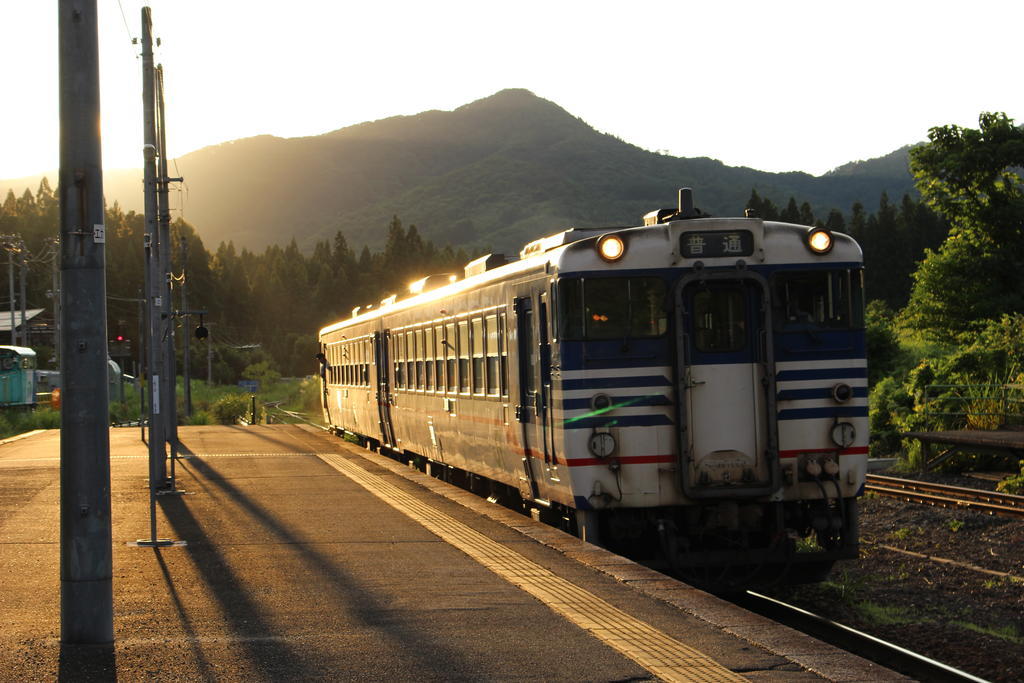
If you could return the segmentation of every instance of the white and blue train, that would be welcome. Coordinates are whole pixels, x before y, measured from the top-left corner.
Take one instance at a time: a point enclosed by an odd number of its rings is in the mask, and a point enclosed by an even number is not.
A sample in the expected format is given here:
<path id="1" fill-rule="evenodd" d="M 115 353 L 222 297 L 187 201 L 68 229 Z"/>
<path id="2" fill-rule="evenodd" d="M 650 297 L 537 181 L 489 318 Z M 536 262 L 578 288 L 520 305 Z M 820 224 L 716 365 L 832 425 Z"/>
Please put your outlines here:
<path id="1" fill-rule="evenodd" d="M 352 316 L 319 332 L 324 417 L 336 431 L 353 434 L 369 446 L 425 462 L 433 472 L 457 472 L 487 479 L 494 495 L 511 494 L 536 515 L 556 519 L 587 540 L 669 567 L 681 576 L 709 586 L 733 588 L 776 580 L 806 580 L 821 577 L 836 559 L 857 557 L 857 498 L 863 490 L 869 447 L 861 249 L 851 237 L 822 229 L 748 218 L 709 218 L 693 208 L 690 190 L 681 190 L 679 208 L 648 213 L 641 227 L 568 230 L 528 244 L 514 261 L 494 254 L 469 263 L 462 274 L 427 277 L 411 286 L 408 295 L 354 310 Z"/>

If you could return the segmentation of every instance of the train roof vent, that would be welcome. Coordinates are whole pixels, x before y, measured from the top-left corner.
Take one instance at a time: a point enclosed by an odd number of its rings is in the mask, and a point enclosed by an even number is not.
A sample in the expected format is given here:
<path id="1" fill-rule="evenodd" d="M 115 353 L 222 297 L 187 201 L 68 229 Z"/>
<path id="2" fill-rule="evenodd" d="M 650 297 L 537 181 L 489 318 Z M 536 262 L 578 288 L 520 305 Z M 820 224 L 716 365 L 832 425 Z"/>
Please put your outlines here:
<path id="1" fill-rule="evenodd" d="M 432 290 L 452 283 L 458 281 L 458 276 L 453 273 L 445 273 L 443 274 L 436 274 L 427 276 L 410 284 L 408 288 L 410 293 L 414 294 L 418 294 Z"/>
<path id="2" fill-rule="evenodd" d="M 357 307 L 353 308 L 351 313 L 353 318 L 357 316 L 362 309 L 364 307 L 360 306 L 355 306 Z"/>
<path id="3" fill-rule="evenodd" d="M 527 244 L 520 252 L 520 258 L 524 259 L 576 241 L 592 237 L 595 232 L 605 232 L 621 228 L 617 227 L 590 227 L 582 228 L 574 227 L 553 235 L 536 240 Z"/>
<path id="4" fill-rule="evenodd" d="M 659 209 L 645 214 L 643 218 L 643 226 L 651 226 L 666 222 L 667 219 L 676 213 L 676 209 Z"/>
<path id="5" fill-rule="evenodd" d="M 383 306 L 388 306 L 393 305 L 397 300 L 398 296 L 397 294 L 393 294 L 381 300 L 380 305 Z"/>
<path id="6" fill-rule="evenodd" d="M 466 278 L 483 273 L 506 264 L 506 259 L 504 254 L 487 254 L 470 262 L 465 266 L 464 273 Z"/>

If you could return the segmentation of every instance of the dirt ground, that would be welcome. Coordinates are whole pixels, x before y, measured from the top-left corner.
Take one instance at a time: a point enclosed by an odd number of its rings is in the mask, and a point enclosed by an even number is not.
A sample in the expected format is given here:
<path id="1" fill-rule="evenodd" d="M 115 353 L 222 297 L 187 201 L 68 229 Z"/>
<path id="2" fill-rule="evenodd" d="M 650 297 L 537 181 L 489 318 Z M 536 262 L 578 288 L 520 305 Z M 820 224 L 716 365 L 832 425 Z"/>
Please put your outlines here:
<path id="1" fill-rule="evenodd" d="M 774 590 L 773 596 L 991 681 L 1021 681 L 1024 673 L 1024 520 L 995 517 L 967 510 L 953 510 L 902 502 L 869 494 L 861 500 L 861 559 L 837 563 L 828 581 L 814 586 L 800 586 Z M 991 485 L 974 479 L 942 477 L 943 483 L 992 489 Z"/>

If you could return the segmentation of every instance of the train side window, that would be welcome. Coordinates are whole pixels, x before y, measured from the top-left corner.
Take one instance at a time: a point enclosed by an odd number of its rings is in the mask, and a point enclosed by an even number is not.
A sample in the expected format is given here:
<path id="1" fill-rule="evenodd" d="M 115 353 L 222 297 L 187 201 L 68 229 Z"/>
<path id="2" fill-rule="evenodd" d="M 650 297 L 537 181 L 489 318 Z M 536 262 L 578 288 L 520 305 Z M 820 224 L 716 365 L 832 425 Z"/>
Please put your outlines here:
<path id="1" fill-rule="evenodd" d="M 506 315 L 504 311 L 498 313 L 498 327 L 499 331 L 498 338 L 500 362 L 500 374 L 499 378 L 500 386 L 500 392 L 502 396 L 508 396 L 508 356 L 506 326 Z"/>
<path id="2" fill-rule="evenodd" d="M 348 386 L 353 384 L 353 365 L 354 359 L 353 357 L 354 353 L 353 344 L 350 342 L 345 345 L 345 382 Z"/>
<path id="3" fill-rule="evenodd" d="M 393 354 L 392 354 L 395 371 L 395 384 L 396 388 L 405 389 L 404 365 L 405 359 L 405 350 L 404 352 L 405 340 L 404 333 L 399 332 L 393 334 Z"/>
<path id="4" fill-rule="evenodd" d="M 436 325 L 434 328 L 434 359 L 436 391 L 443 393 L 445 390 L 444 367 L 445 350 L 443 345 L 444 333 L 444 329 L 442 325 Z"/>
<path id="5" fill-rule="evenodd" d="M 462 320 L 458 322 L 458 354 L 459 376 L 459 387 L 460 393 L 469 393 L 471 385 L 470 370 L 470 345 L 469 324 L 469 320 Z"/>
<path id="6" fill-rule="evenodd" d="M 485 388 L 485 342 L 484 321 L 483 317 L 475 317 L 472 321 L 472 351 L 473 393 L 479 395 L 484 394 Z"/>
<path id="7" fill-rule="evenodd" d="M 498 337 L 499 339 L 498 315 L 492 314 L 487 316 L 485 320 L 486 342 L 485 346 L 486 364 L 486 393 L 491 396 L 498 396 L 500 389 L 499 375 L 500 367 L 499 359 L 500 355 Z"/>
<path id="8" fill-rule="evenodd" d="M 371 356 L 371 351 L 370 342 L 368 339 L 362 341 L 363 351 L 361 370 L 362 376 L 362 386 L 369 386 L 369 367 Z"/>
<path id="9" fill-rule="evenodd" d="M 417 389 L 421 391 L 426 390 L 425 361 L 425 332 L 424 328 L 418 328 L 415 333 L 417 344 L 416 366 L 417 372 Z"/>
<path id="10" fill-rule="evenodd" d="M 425 391 L 434 392 L 434 339 L 433 340 L 434 332 L 432 325 L 423 329 L 424 337 L 423 355 L 424 359 L 424 374 L 425 378 L 424 387 Z"/>
<path id="11" fill-rule="evenodd" d="M 445 344 L 446 366 L 447 389 L 448 393 L 456 394 L 458 389 L 457 372 L 457 341 L 456 324 L 453 322 L 445 325 Z"/>
<path id="12" fill-rule="evenodd" d="M 416 386 L 415 359 L 415 340 L 413 331 L 405 331 L 405 337 L 406 347 L 405 351 L 406 367 L 405 365 L 406 372 L 405 376 L 406 386 L 408 390 L 415 390 Z"/>
<path id="13" fill-rule="evenodd" d="M 340 382 L 342 385 L 347 384 L 347 373 L 348 369 L 347 362 L 347 349 L 344 343 L 340 347 L 340 369 L 339 367 Z"/>

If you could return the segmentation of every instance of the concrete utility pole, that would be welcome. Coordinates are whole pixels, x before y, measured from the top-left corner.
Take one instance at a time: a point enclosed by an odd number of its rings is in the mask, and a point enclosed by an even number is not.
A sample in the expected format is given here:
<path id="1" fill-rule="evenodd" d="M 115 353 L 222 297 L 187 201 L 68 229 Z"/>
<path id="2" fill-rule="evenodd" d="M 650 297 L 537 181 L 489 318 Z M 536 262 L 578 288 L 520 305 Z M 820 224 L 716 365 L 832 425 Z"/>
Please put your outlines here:
<path id="1" fill-rule="evenodd" d="M 167 478 L 166 462 L 166 424 L 163 412 L 165 391 L 161 385 L 164 381 L 163 330 L 163 279 L 160 268 L 160 249 L 158 223 L 157 177 L 157 150 L 155 98 L 155 78 L 153 62 L 152 26 L 150 8 L 144 6 L 141 11 L 142 21 L 142 58 L 144 137 L 144 196 L 146 267 L 146 288 L 148 327 L 147 353 L 149 406 L 150 485 L 153 491 L 164 486 Z M 155 528 L 155 498 L 150 503 L 154 510 L 152 523 Z"/>
<path id="2" fill-rule="evenodd" d="M 105 270 L 105 238 L 100 131 L 99 55 L 96 0 L 59 0 L 59 47 L 61 272 L 62 360 L 63 407 L 61 413 L 61 503 L 60 507 L 61 641 L 70 644 L 108 644 L 113 642 L 112 553 L 110 486 Z"/>

